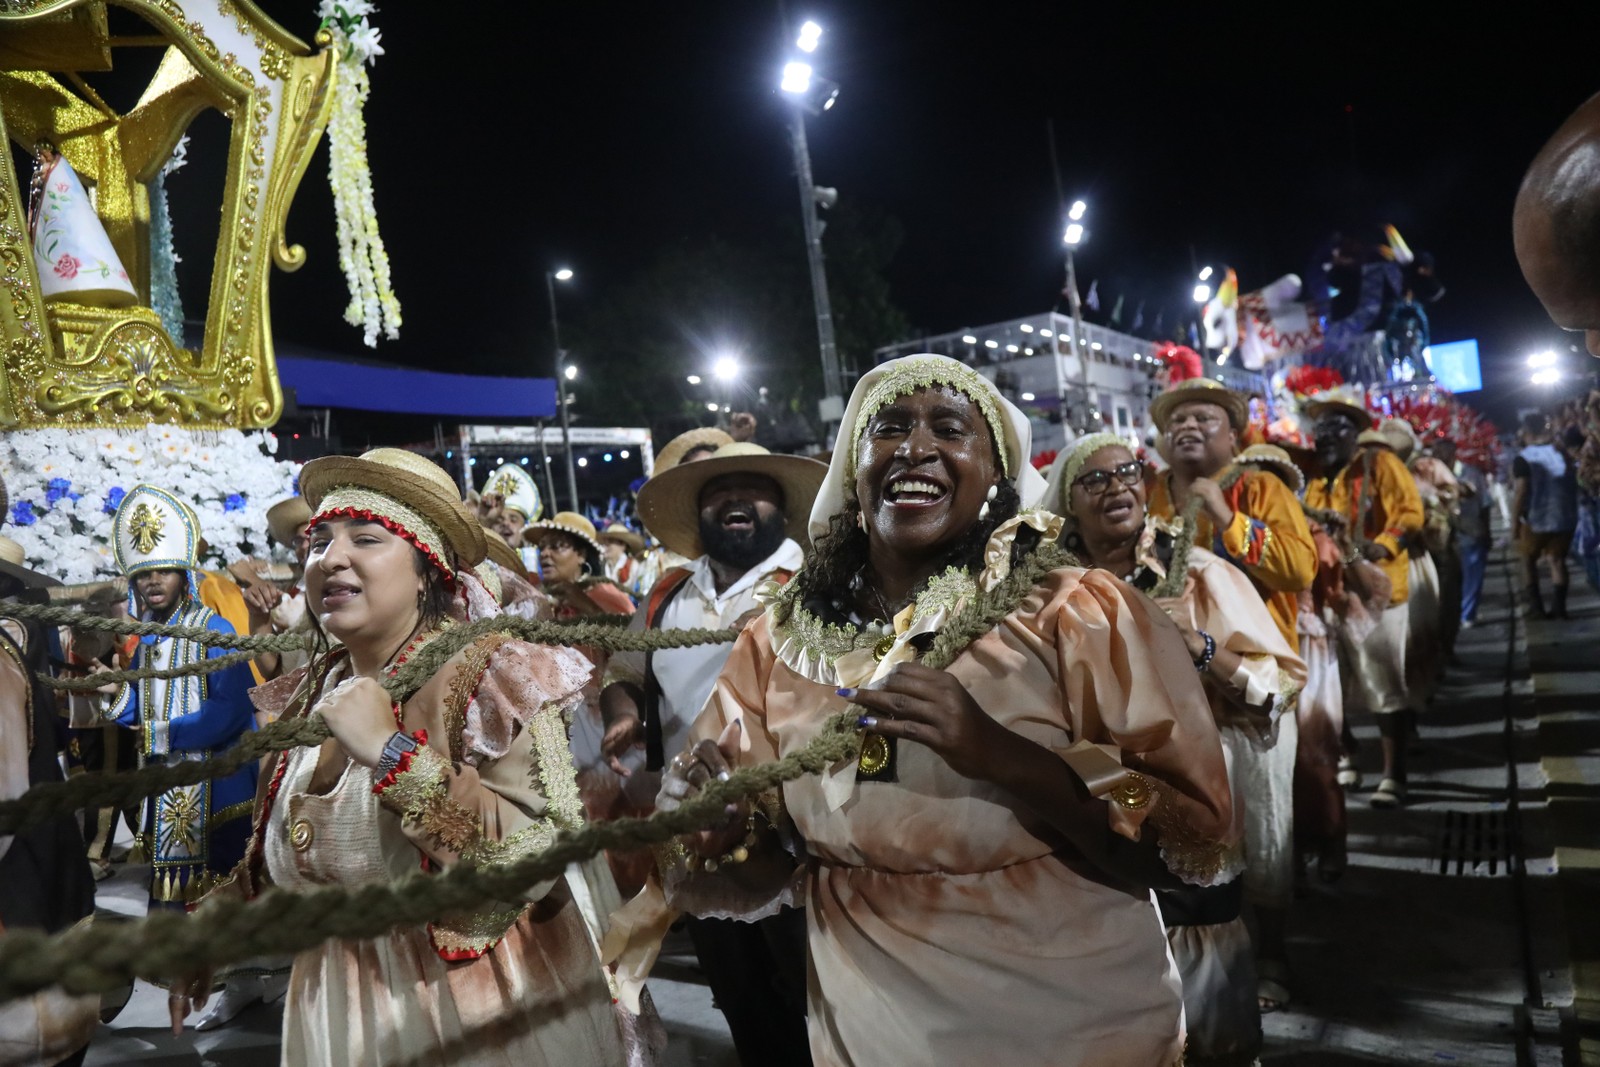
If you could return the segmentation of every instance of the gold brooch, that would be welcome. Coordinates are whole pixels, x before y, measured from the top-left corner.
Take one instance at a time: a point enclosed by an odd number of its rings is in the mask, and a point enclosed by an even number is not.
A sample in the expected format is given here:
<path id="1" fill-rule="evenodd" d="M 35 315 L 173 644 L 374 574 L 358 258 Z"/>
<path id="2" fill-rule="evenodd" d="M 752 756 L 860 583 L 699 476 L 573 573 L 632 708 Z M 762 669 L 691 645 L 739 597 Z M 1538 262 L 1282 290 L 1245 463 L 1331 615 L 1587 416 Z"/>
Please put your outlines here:
<path id="1" fill-rule="evenodd" d="M 310 822 L 302 819 L 294 823 L 289 833 L 290 843 L 296 851 L 305 852 L 310 848 L 314 838 L 314 828 Z"/>
<path id="2" fill-rule="evenodd" d="M 876 734 L 866 734 L 863 739 L 858 765 L 859 771 L 867 776 L 883 773 L 890 759 L 890 750 L 888 742 L 883 736 Z"/>
<path id="3" fill-rule="evenodd" d="M 1110 791 L 1110 799 L 1125 810 L 1134 811 L 1142 810 L 1150 804 L 1154 791 L 1148 779 L 1136 772 L 1128 772 L 1128 777 Z"/>

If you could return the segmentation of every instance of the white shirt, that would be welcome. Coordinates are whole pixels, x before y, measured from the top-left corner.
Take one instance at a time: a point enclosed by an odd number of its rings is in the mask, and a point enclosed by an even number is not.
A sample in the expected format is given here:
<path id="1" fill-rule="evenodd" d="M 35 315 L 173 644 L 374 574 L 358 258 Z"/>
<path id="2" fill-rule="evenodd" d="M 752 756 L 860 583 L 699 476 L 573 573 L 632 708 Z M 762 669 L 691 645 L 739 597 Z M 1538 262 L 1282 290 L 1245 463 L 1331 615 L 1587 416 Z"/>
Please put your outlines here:
<path id="1" fill-rule="evenodd" d="M 797 571 L 803 562 L 803 552 L 795 541 L 788 539 L 772 554 L 718 594 L 709 556 L 702 556 L 687 564 L 690 574 L 663 610 L 655 629 L 726 628 L 757 607 L 756 590 L 777 571 Z M 710 697 L 714 684 L 733 647 L 732 642 L 658 651 L 652 657 L 651 665 L 661 691 L 660 702 L 664 756 L 669 759 L 683 748 L 688 730 Z M 645 656 L 642 652 L 614 653 L 608 664 L 607 680 L 643 684 Z M 632 771 L 644 767 L 645 757 L 643 748 L 628 753 L 622 760 Z M 629 627 L 635 631 L 644 631 L 647 609 L 643 603 Z M 641 778 L 656 779 L 655 775 L 635 774 L 629 780 L 630 787 Z M 649 792 L 648 800 L 653 800 L 656 786 L 638 783 Z"/>

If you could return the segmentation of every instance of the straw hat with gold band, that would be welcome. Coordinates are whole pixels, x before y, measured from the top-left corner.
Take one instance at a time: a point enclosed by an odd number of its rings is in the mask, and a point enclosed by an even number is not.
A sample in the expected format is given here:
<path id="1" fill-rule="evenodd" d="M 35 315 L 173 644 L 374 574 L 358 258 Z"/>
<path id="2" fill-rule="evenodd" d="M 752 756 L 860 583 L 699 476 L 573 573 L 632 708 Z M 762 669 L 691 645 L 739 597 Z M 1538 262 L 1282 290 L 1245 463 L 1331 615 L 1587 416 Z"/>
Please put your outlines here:
<path id="1" fill-rule="evenodd" d="M 1270 469 L 1280 476 L 1297 495 L 1303 491 L 1305 486 L 1304 474 L 1285 450 L 1277 446 L 1268 444 L 1256 444 L 1248 447 L 1239 452 L 1234 459 L 1236 463 L 1253 465 Z"/>
<path id="2" fill-rule="evenodd" d="M 808 516 L 829 468 L 809 458 L 774 454 L 754 443 L 732 443 L 721 446 L 707 459 L 677 466 L 653 477 L 639 490 L 637 510 L 647 529 L 666 549 L 693 560 L 706 553 L 699 532 L 699 494 L 709 481 L 725 474 L 746 473 L 768 476 L 778 483 L 783 493 L 787 537 L 804 545 Z"/>
<path id="3" fill-rule="evenodd" d="M 526 567 L 517 550 L 498 532 L 485 528 L 485 534 L 487 549 L 487 560 L 499 565 L 525 579 L 529 577 Z"/>
<path id="4" fill-rule="evenodd" d="M 484 530 L 462 502 L 458 487 L 444 470 L 427 458 L 399 448 L 377 448 L 356 457 L 329 456 L 309 461 L 301 471 L 300 489 L 314 513 L 313 522 L 328 518 L 363 518 L 379 522 L 414 545 L 451 579 L 458 566 L 470 568 L 485 558 L 487 550 Z"/>
<path id="5" fill-rule="evenodd" d="M 672 439 L 657 453 L 653 468 L 653 474 L 658 475 L 681 464 L 687 454 L 697 449 L 717 449 L 735 442 L 726 431 L 712 427 L 703 427 L 683 433 Z"/>
<path id="6" fill-rule="evenodd" d="M 267 510 L 266 519 L 270 536 L 276 543 L 292 548 L 297 532 L 311 521 L 312 514 L 310 506 L 302 496 L 295 496 L 275 503 Z"/>
<path id="7" fill-rule="evenodd" d="M 1370 429 L 1375 421 L 1365 405 L 1363 395 L 1348 387 L 1338 387 L 1307 396 L 1301 403 L 1302 410 L 1313 420 L 1328 412 L 1339 412 L 1353 419 L 1360 430 Z"/>
<path id="8" fill-rule="evenodd" d="M 645 539 L 620 523 L 611 523 L 597 535 L 600 542 L 613 541 L 622 544 L 628 553 L 637 553 L 645 548 Z"/>
<path id="9" fill-rule="evenodd" d="M 550 518 L 529 524 L 522 532 L 524 543 L 537 545 L 540 531 L 553 531 L 566 534 L 592 547 L 596 553 L 601 553 L 601 548 L 596 530 L 592 522 L 581 514 L 574 512 L 558 512 Z"/>
<path id="10" fill-rule="evenodd" d="M 1159 430 L 1165 431 L 1167 421 L 1172 411 L 1181 404 L 1199 402 L 1214 404 L 1225 411 L 1234 430 L 1241 432 L 1248 426 L 1248 402 L 1245 396 L 1227 388 L 1213 379 L 1203 377 L 1183 380 L 1174 384 L 1151 401 L 1149 411 L 1152 420 Z"/>

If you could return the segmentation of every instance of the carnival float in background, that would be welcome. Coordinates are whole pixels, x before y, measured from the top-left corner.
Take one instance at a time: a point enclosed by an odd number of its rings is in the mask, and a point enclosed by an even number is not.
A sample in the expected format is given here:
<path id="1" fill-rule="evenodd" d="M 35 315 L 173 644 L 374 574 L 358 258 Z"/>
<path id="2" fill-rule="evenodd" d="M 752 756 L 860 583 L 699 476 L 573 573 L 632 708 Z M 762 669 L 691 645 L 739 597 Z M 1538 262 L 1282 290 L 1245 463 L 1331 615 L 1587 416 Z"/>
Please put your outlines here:
<path id="1" fill-rule="evenodd" d="M 1202 314 L 1205 347 L 1223 363 L 1232 357 L 1249 370 L 1261 374 L 1271 387 L 1251 404 L 1251 439 L 1295 447 L 1308 447 L 1312 439 L 1299 412 L 1308 399 L 1332 389 L 1355 389 L 1376 418 L 1397 417 L 1407 420 L 1425 442 L 1448 436 L 1456 441 L 1460 460 L 1493 470 L 1501 451 L 1495 427 L 1443 387 L 1431 374 L 1427 356 L 1432 336 L 1425 307 L 1444 296 L 1431 253 L 1412 251 L 1394 226 L 1383 226 L 1384 242 L 1371 245 L 1336 235 L 1317 250 L 1306 279 L 1289 273 L 1254 291 L 1241 293 L 1237 274 L 1230 268 Z M 1189 350 L 1177 346 L 1166 360 L 1170 364 Z"/>
<path id="2" fill-rule="evenodd" d="M 246 0 L 118 0 L 116 20 L 142 19 L 142 34 L 112 33 L 113 15 L 102 0 L 39 0 L 0 8 L 0 133 L 33 159 L 33 174 L 21 178 L 9 152 L 0 155 L 0 425 L 0 470 L 10 494 L 7 534 L 22 544 L 28 565 L 71 584 L 116 575 L 109 544 L 109 518 L 121 496 L 141 481 L 164 486 L 190 503 L 200 518 L 212 566 L 264 554 L 265 509 L 295 488 L 296 467 L 276 460 L 277 440 L 269 431 L 284 408 L 271 335 L 269 292 L 271 269 L 297 270 L 307 255 L 285 232 L 289 205 L 326 127 L 340 261 L 352 293 L 346 318 L 372 346 L 379 335 L 396 337 L 401 318 L 374 212 L 362 113 L 368 90 L 366 67 L 382 50 L 367 0 L 323 0 L 314 48 L 285 31 Z M 189 303 L 202 305 L 203 330 L 185 348 L 184 301 L 177 290 L 168 180 L 185 161 L 188 128 L 208 108 L 228 119 L 227 172 L 208 294 Z M 161 60 L 134 107 L 119 114 L 90 85 L 95 73 L 112 71 L 120 55 L 161 46 Z"/>

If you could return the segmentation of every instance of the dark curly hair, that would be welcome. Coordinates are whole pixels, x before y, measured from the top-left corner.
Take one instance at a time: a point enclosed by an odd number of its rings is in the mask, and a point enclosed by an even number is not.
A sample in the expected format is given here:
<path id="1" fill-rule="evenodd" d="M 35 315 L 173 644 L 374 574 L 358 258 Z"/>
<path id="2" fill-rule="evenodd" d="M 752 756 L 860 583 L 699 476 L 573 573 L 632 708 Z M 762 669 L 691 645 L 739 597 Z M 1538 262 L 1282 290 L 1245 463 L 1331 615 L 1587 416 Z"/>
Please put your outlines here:
<path id="1" fill-rule="evenodd" d="M 869 560 L 869 539 L 859 525 L 860 507 L 853 495 L 848 495 L 846 509 L 832 517 L 828 531 L 816 539 L 805 565 L 795 577 L 799 598 L 813 613 L 835 622 L 840 621 L 837 600 L 865 573 Z M 989 515 L 976 523 L 947 553 L 934 575 L 952 565 L 975 572 L 983 567 L 983 552 L 994 530 L 1021 511 L 1021 499 L 1014 483 L 1008 479 L 998 482 L 996 497 L 990 504 Z M 1012 560 L 1014 566 L 1037 545 L 1040 536 L 1030 528 L 1024 527 L 1012 545 Z"/>

